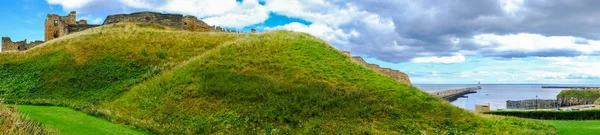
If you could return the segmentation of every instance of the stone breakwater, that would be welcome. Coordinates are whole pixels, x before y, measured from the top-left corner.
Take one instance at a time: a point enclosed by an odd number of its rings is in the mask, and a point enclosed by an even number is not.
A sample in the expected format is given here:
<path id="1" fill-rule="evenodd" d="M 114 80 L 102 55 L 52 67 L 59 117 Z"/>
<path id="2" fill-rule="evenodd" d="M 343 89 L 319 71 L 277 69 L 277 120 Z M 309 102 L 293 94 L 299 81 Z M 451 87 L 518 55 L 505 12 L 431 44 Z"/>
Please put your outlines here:
<path id="1" fill-rule="evenodd" d="M 558 101 L 553 99 L 528 99 L 526 100 L 510 100 L 506 101 L 506 105 L 507 109 L 523 109 L 527 110 L 532 109 L 550 109 L 557 108 L 558 106 Z"/>
<path id="2" fill-rule="evenodd" d="M 475 86 L 477 87 L 472 87 L 457 89 L 445 90 L 443 91 L 431 92 L 430 95 L 447 100 L 448 101 L 453 101 L 462 96 L 466 94 L 473 93 L 482 88 L 481 86 Z"/>
<path id="3" fill-rule="evenodd" d="M 351 56 L 350 52 L 348 52 L 344 51 L 344 54 L 352 58 L 352 61 L 365 66 L 370 69 L 375 71 L 392 78 L 398 81 L 412 86 L 412 83 L 411 83 L 408 75 L 404 73 L 397 70 L 394 70 L 390 68 L 383 68 L 376 64 L 370 64 L 365 61 L 362 57 L 356 56 Z"/>

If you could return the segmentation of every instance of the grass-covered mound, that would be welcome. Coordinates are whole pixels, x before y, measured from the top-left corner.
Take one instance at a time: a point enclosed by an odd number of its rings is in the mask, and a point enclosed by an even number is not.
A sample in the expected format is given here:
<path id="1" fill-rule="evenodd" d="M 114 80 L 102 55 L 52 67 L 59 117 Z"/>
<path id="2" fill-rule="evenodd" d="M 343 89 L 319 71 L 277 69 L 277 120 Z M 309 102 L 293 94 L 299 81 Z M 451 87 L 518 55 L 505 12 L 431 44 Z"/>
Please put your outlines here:
<path id="1" fill-rule="evenodd" d="M 483 116 L 460 109 L 417 89 L 398 82 L 352 62 L 350 58 L 324 42 L 307 34 L 281 31 L 260 34 L 208 33 L 195 33 L 169 30 L 158 26 L 143 24 L 117 24 L 93 29 L 58 39 L 24 53 L 0 53 L 0 95 L 13 101 L 71 106 L 114 121 L 162 134 L 184 134 L 207 133 L 237 134 L 258 133 L 280 134 L 338 133 L 342 134 L 359 133 L 391 134 L 395 133 L 414 134 L 467 134 L 471 133 L 488 134 L 554 134 L 554 128 L 537 122 L 514 118 Z"/>
<path id="2" fill-rule="evenodd" d="M 129 87 L 139 82 L 175 65 L 212 49 L 217 46 L 229 41 L 233 41 L 247 35 L 233 34 L 196 33 L 165 30 L 162 26 L 143 24 L 120 24 L 96 28 L 48 42 L 27 52 L 5 53 L 0 53 L 0 95 L 8 101 L 20 100 L 24 102 L 47 102 L 53 104 L 58 102 L 73 106 L 81 106 L 85 104 L 96 104 L 102 101 L 114 99 Z"/>

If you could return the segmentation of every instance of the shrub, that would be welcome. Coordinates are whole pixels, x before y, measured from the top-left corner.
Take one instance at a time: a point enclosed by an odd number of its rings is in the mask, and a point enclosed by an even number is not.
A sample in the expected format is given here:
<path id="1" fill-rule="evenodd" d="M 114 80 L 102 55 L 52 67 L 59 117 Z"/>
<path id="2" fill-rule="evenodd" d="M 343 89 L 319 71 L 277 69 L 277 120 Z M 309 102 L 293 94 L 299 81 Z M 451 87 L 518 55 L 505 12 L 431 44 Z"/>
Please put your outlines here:
<path id="1" fill-rule="evenodd" d="M 39 123 L 35 121 L 33 121 L 29 119 L 28 118 L 18 114 L 16 108 L 11 106 L 4 105 L 4 104 L 0 102 L 0 134 L 5 135 L 43 135 L 50 134 L 50 132 L 46 131 L 44 127 Z"/>

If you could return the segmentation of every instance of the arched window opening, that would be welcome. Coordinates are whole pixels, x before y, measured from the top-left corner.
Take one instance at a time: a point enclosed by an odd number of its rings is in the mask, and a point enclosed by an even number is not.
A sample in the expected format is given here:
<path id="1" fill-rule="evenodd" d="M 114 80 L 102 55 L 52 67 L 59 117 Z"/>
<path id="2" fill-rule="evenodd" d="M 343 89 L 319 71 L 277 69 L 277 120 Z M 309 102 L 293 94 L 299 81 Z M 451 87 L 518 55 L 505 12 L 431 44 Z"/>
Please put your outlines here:
<path id="1" fill-rule="evenodd" d="M 54 20 L 54 25 L 57 26 L 58 24 L 58 20 Z"/>

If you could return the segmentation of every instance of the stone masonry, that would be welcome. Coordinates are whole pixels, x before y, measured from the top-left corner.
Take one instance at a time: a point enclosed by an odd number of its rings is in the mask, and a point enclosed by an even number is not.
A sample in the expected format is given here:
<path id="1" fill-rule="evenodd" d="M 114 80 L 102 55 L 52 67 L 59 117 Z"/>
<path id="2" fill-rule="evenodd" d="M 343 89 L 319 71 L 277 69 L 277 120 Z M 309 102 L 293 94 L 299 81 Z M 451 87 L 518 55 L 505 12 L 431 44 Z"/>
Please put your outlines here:
<path id="1" fill-rule="evenodd" d="M 365 61 L 362 57 L 356 56 L 352 57 L 350 53 L 351 52 L 348 52 L 344 51 L 344 54 L 352 58 L 352 62 L 353 61 L 359 64 L 363 65 L 368 68 L 382 74 L 392 78 L 400 82 L 410 85 L 412 85 L 411 83 L 408 75 L 402 72 L 388 68 L 383 68 L 376 64 L 370 64 Z"/>
<path id="2" fill-rule="evenodd" d="M 48 14 L 46 19 L 45 22 L 45 29 L 44 31 L 45 37 L 44 41 L 49 41 L 63 36 L 68 34 L 85 30 L 91 28 L 101 26 L 99 25 L 91 25 L 87 24 L 87 20 L 82 20 L 76 21 L 76 13 L 77 12 L 73 11 L 66 16 L 60 16 L 56 14 Z"/>
<path id="3" fill-rule="evenodd" d="M 87 20 L 76 20 L 77 13 L 73 11 L 66 16 L 62 16 L 55 14 L 48 14 L 44 26 L 44 41 L 38 41 L 27 44 L 26 41 L 13 42 L 7 37 L 2 37 L 2 52 L 19 51 L 26 50 L 42 43 L 73 33 L 100 26 L 105 25 L 123 22 L 142 22 L 155 23 L 179 30 L 185 30 L 195 32 L 224 32 L 241 33 L 235 30 L 227 29 L 217 26 L 211 26 L 193 16 L 184 16 L 180 14 L 163 14 L 155 12 L 140 12 L 128 14 L 121 14 L 111 15 L 107 17 L 102 25 L 93 25 L 87 24 Z"/>
<path id="4" fill-rule="evenodd" d="M 529 99 L 525 100 L 510 100 L 506 101 L 506 105 L 507 109 L 523 109 L 527 110 L 534 109 L 551 109 L 556 108 L 560 105 L 559 104 L 557 100 L 549 99 Z"/>
<path id="5" fill-rule="evenodd" d="M 27 44 L 27 40 L 20 41 L 14 42 L 8 37 L 2 37 L 2 52 L 7 52 L 22 51 L 27 50 L 36 46 L 43 43 L 43 41 L 36 41 L 28 43 Z"/>
<path id="6" fill-rule="evenodd" d="M 144 22 L 155 23 L 170 27 L 176 29 L 181 30 L 185 30 L 195 32 L 230 32 L 237 33 L 237 31 L 223 28 L 219 26 L 211 26 L 204 22 L 198 19 L 194 16 L 184 16 L 180 14 L 163 14 L 155 12 L 136 12 L 138 13 L 111 15 L 106 18 L 103 24 L 104 25 L 112 24 L 122 22 Z"/>

